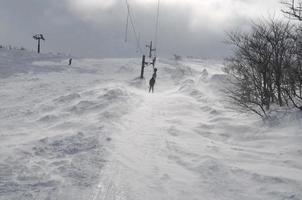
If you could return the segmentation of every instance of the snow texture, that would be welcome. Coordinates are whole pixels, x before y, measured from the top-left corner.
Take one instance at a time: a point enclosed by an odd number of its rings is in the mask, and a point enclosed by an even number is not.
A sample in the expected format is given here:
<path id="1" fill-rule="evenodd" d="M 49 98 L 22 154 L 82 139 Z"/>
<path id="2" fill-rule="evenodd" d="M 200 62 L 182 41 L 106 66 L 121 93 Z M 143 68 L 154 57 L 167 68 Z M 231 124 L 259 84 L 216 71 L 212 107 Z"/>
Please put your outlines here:
<path id="1" fill-rule="evenodd" d="M 157 65 L 158 73 L 154 94 L 147 93 L 149 79 L 153 73 L 151 67 L 146 69 L 145 80 L 140 80 L 140 59 L 73 59 L 73 66 L 68 66 L 68 57 L 46 54 L 38 55 L 24 51 L 0 49 L 0 200 L 143 200 L 273 200 L 302 200 L 302 194 L 302 115 L 298 111 L 276 113 L 274 123 L 264 123 L 255 116 L 234 112 L 221 91 L 225 86 L 227 77 L 222 71 L 223 65 L 219 61 L 189 60 L 178 62 L 170 60 L 160 59 Z"/>

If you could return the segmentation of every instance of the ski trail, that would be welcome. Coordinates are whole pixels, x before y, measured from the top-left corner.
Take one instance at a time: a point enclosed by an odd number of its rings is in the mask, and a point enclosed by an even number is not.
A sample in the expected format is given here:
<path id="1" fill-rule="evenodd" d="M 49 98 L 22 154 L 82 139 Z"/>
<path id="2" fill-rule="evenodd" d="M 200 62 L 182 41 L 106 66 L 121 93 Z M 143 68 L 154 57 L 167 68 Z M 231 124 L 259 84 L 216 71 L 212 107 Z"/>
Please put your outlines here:
<path id="1" fill-rule="evenodd" d="M 186 194 L 175 194 L 174 190 L 183 191 L 178 189 L 183 187 L 183 190 L 190 191 L 191 184 L 195 184 L 194 180 L 196 176 L 175 162 L 173 156 L 169 154 L 169 147 L 173 146 L 173 140 L 167 138 L 168 131 L 171 126 L 168 121 L 171 120 L 172 114 L 175 110 L 169 111 L 169 106 L 167 105 L 174 101 L 179 102 L 185 101 L 186 97 L 174 95 L 170 92 L 161 93 L 145 96 L 144 102 L 136 109 L 123 117 L 120 124 L 116 124 L 116 126 L 112 132 L 112 140 L 114 145 L 109 149 L 111 156 L 111 160 L 102 173 L 100 182 L 96 191 L 91 200 L 102 200 L 153 199 L 174 199 L 178 196 L 186 196 Z M 169 181 L 173 177 L 178 181 Z M 187 178 L 191 180 L 188 185 Z"/>
<path id="2" fill-rule="evenodd" d="M 289 173 L 283 173 L 282 164 L 274 160 L 274 154 L 265 153 L 264 149 L 255 148 L 252 146 L 229 141 L 227 137 L 231 134 L 239 136 L 246 132 L 251 131 L 248 124 L 243 125 L 239 122 L 234 121 L 227 111 L 219 106 L 219 100 L 213 98 L 209 95 L 196 90 L 192 95 L 190 91 L 190 85 L 181 88 L 181 92 L 176 84 L 175 88 L 153 94 L 146 94 L 141 91 L 136 93 L 142 100 L 136 108 L 127 113 L 117 122 L 113 122 L 111 129 L 112 144 L 108 147 L 109 159 L 101 174 L 99 183 L 91 200 L 182 200 L 219 199 L 228 200 L 232 199 L 237 200 L 246 199 L 257 200 L 263 197 L 271 197 L 271 191 L 275 192 L 275 196 L 283 196 L 282 191 L 274 190 L 274 184 L 287 191 L 295 185 L 294 178 L 299 176 L 299 171 L 291 168 L 287 169 Z M 263 170 L 257 169 L 258 162 L 268 163 L 265 168 L 274 170 Z M 258 159 L 257 163 L 253 160 L 256 155 Z M 260 187 L 252 187 L 257 184 Z"/>

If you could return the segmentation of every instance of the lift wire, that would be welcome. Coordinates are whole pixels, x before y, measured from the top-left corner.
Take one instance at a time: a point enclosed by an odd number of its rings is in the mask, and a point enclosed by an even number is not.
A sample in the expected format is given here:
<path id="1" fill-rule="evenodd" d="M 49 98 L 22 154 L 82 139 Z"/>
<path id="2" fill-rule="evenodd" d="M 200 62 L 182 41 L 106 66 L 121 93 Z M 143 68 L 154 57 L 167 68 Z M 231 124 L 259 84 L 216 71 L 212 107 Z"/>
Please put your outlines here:
<path id="1" fill-rule="evenodd" d="M 127 9 L 127 18 L 126 22 L 125 35 L 125 42 L 129 41 L 128 40 L 128 33 L 129 19 L 129 13 Z"/>
<path id="2" fill-rule="evenodd" d="M 125 0 L 128 12 L 129 19 L 133 30 L 134 34 L 137 44 L 138 48 L 139 47 L 138 49 L 142 55 L 142 51 L 143 52 L 141 47 L 140 44 L 139 37 L 135 28 L 135 26 L 133 18 L 131 14 L 131 11 L 130 6 L 128 0 Z"/>
<path id="3" fill-rule="evenodd" d="M 142 55 L 142 50 L 140 42 L 140 35 L 137 31 L 135 27 L 135 22 L 134 24 L 133 16 L 131 12 L 130 5 L 128 0 L 125 0 L 127 8 L 127 18 L 126 23 L 125 38 L 125 42 L 129 41 L 128 40 L 128 36 L 129 22 L 129 20 L 134 34 L 137 45 L 137 48 Z M 160 7 L 160 0 L 158 0 L 157 5 L 156 21 L 155 26 L 155 39 L 154 43 L 155 51 L 155 58 L 157 55 L 158 35 L 159 25 Z"/>
<path id="4" fill-rule="evenodd" d="M 157 9 L 156 23 L 155 32 L 155 44 L 154 42 L 155 48 L 155 56 L 157 56 L 157 52 L 158 36 L 159 23 L 160 9 L 160 0 L 158 0 Z"/>
<path id="5" fill-rule="evenodd" d="M 139 49 L 141 45 L 140 43 L 141 39 L 141 34 L 139 32 L 138 36 L 138 40 L 137 49 Z"/>

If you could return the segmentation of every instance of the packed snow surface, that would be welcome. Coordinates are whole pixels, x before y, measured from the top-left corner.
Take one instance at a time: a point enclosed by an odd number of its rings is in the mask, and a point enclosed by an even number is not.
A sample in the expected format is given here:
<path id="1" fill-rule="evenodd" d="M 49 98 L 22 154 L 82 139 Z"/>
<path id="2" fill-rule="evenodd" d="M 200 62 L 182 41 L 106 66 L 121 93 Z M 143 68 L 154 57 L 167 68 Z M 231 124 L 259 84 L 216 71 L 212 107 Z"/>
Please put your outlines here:
<path id="1" fill-rule="evenodd" d="M 154 94 L 148 93 L 148 82 L 152 74 L 152 67 L 146 68 L 145 80 L 137 79 L 140 72 L 140 59 L 73 59 L 73 66 L 68 66 L 68 58 L 52 55 L 37 55 L 28 52 L 13 50 L 9 51 L 0 49 L 0 200 L 215 200 L 302 200 L 302 115 L 298 112 L 276 113 L 274 122 L 265 123 L 255 116 L 236 112 L 221 91 L 226 85 L 226 76 L 222 71 L 223 66 L 219 61 L 187 60 L 179 62 L 161 58 L 157 64 L 158 74 Z"/>

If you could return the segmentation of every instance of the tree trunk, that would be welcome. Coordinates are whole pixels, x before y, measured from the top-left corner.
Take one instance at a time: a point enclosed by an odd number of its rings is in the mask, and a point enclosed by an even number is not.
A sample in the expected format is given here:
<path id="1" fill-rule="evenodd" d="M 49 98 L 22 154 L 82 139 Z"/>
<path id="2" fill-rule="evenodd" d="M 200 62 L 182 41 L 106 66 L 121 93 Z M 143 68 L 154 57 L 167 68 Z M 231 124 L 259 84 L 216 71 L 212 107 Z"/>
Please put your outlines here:
<path id="1" fill-rule="evenodd" d="M 279 105 L 282 107 L 283 106 L 282 95 L 281 85 L 279 81 L 276 82 L 278 82 L 277 85 L 278 100 Z"/>

